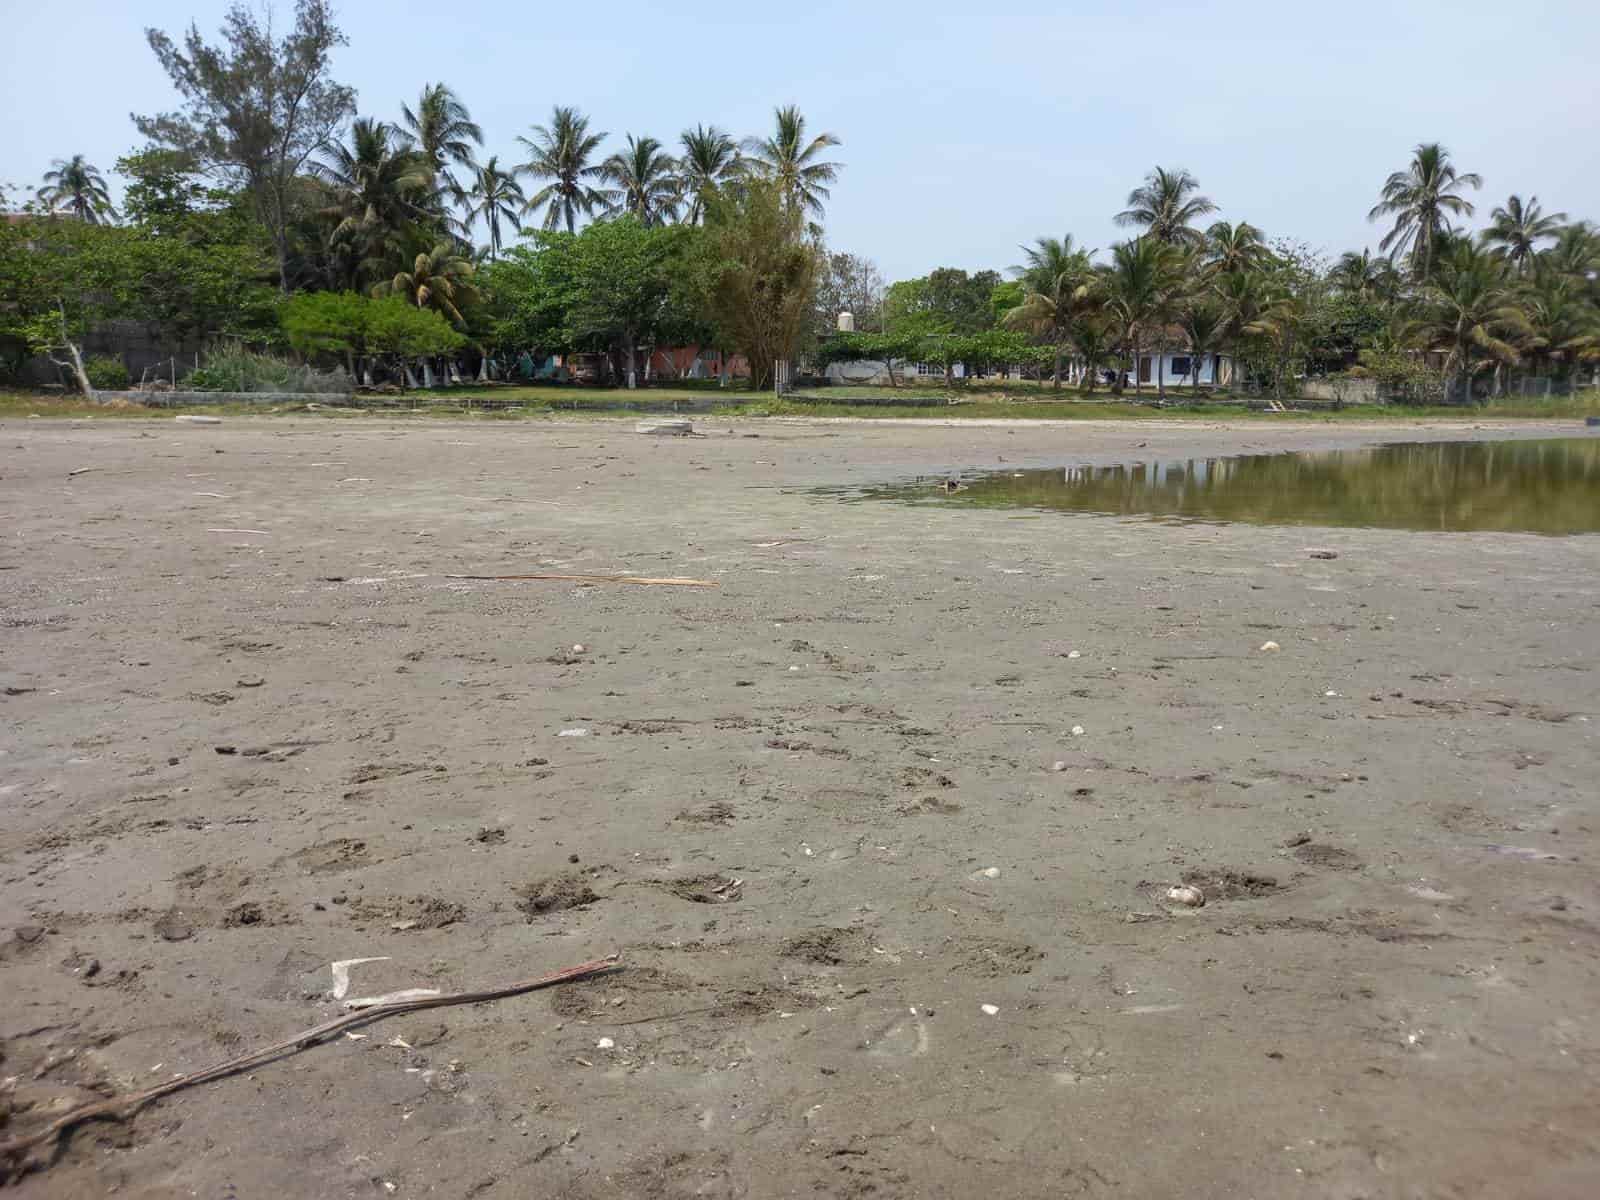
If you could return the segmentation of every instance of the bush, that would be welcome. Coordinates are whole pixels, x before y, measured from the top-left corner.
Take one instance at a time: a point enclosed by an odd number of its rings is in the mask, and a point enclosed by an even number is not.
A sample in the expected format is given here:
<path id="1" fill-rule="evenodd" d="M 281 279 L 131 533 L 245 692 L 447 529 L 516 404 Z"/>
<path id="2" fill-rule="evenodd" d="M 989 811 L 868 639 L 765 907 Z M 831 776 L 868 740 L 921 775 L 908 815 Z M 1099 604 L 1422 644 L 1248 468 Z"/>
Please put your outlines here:
<path id="1" fill-rule="evenodd" d="M 353 390 L 349 377 L 342 369 L 326 372 L 237 346 L 213 347 L 205 356 L 205 365 L 192 372 L 186 386 L 199 391 L 235 392 L 349 393 Z"/>
<path id="2" fill-rule="evenodd" d="M 92 387 L 98 390 L 125 390 L 129 388 L 131 381 L 127 368 L 119 358 L 108 356 L 97 356 L 89 358 L 84 365 L 85 372 Z"/>

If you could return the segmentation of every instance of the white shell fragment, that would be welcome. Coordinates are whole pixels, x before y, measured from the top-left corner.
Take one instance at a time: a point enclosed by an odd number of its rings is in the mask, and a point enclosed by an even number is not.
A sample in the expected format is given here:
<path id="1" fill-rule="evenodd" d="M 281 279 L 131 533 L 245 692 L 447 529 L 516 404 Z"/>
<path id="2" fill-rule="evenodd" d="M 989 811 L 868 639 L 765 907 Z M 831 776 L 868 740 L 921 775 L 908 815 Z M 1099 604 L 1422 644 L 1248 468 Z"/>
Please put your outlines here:
<path id="1" fill-rule="evenodd" d="M 996 1005 L 984 1003 L 980 1006 L 981 1010 L 985 1015 L 992 1016 L 997 1016 L 1000 1010 Z"/>
<path id="2" fill-rule="evenodd" d="M 1261 645 L 1260 651 L 1265 652 L 1276 652 L 1281 650 L 1281 646 L 1276 641 L 1268 640 Z"/>
<path id="3" fill-rule="evenodd" d="M 1205 903 L 1205 897 L 1203 892 L 1198 888 L 1186 885 L 1170 887 L 1165 894 L 1167 900 L 1174 903 L 1190 907 L 1202 907 Z"/>

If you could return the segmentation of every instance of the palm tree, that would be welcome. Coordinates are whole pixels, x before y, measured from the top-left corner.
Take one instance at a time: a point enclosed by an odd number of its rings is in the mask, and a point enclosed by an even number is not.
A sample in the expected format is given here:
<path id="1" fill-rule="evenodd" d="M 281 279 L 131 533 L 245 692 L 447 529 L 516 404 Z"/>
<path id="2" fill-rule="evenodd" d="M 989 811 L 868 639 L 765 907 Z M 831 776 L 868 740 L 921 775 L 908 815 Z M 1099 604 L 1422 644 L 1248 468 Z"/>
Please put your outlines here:
<path id="1" fill-rule="evenodd" d="M 1588 296 L 1591 302 L 1600 306 L 1600 229 L 1585 220 L 1567 225 L 1561 230 L 1554 245 L 1538 253 L 1538 268 L 1552 271 L 1573 281 L 1580 291 Z"/>
<path id="2" fill-rule="evenodd" d="M 469 193 L 469 220 L 483 219 L 489 235 L 490 260 L 495 260 L 502 245 L 501 221 L 508 222 L 516 231 L 521 232 L 520 212 L 525 202 L 525 197 L 514 173 L 501 170 L 498 166 L 498 156 L 491 156 L 487 162 L 476 168 L 473 185 Z"/>
<path id="3" fill-rule="evenodd" d="M 1572 279 L 1550 270 L 1537 271 L 1518 304 L 1527 323 L 1519 344 L 1532 353 L 1534 358 L 1549 363 L 1560 363 L 1567 373 L 1576 363 L 1600 358 L 1600 310 L 1584 299 Z"/>
<path id="4" fill-rule="evenodd" d="M 1225 319 L 1220 341 L 1226 346 L 1237 378 L 1240 356 L 1240 344 L 1244 339 L 1264 332 L 1261 321 L 1273 298 L 1264 273 L 1251 271 L 1237 271 L 1224 274 L 1214 282 L 1213 291 Z"/>
<path id="5" fill-rule="evenodd" d="M 1062 350 L 1074 321 L 1080 317 L 1087 306 L 1096 278 L 1091 260 L 1093 252 L 1074 248 L 1072 236 L 1068 234 L 1061 238 L 1041 237 L 1031 246 L 1022 247 L 1025 264 L 1012 268 L 1025 288 L 1023 302 L 1004 316 L 1003 323 L 1011 328 L 1026 329 L 1049 338 L 1055 349 L 1053 384 L 1059 390 L 1061 379 Z"/>
<path id="6" fill-rule="evenodd" d="M 626 149 L 610 156 L 602 165 L 605 180 L 614 186 L 606 193 L 606 216 L 632 214 L 647 228 L 676 219 L 682 191 L 676 161 L 664 151 L 659 140 L 647 136 L 638 138 L 628 134 Z"/>
<path id="7" fill-rule="evenodd" d="M 555 106 L 549 126 L 533 126 L 534 138 L 517 137 L 532 157 L 517 170 L 549 182 L 525 202 L 524 213 L 530 213 L 542 207 L 545 211 L 543 225 L 546 230 L 553 230 L 564 222 L 568 233 L 574 232 L 576 217 L 580 214 L 588 216 L 604 202 L 604 196 L 590 181 L 602 180 L 604 168 L 589 162 L 607 133 L 589 134 L 589 118 L 573 107 Z"/>
<path id="8" fill-rule="evenodd" d="M 1222 304 L 1214 297 L 1202 294 L 1189 300 L 1183 307 L 1179 320 L 1187 341 L 1194 381 L 1193 388 L 1195 394 L 1199 395 L 1199 381 L 1202 363 L 1207 354 L 1215 354 L 1227 331 L 1227 314 Z M 1218 372 L 1213 373 L 1213 384 L 1220 383 Z"/>
<path id="9" fill-rule="evenodd" d="M 755 169 L 778 185 L 786 202 L 821 217 L 830 192 L 828 185 L 836 181 L 841 163 L 822 161 L 821 157 L 829 148 L 843 144 L 834 134 L 825 132 L 806 140 L 806 119 L 795 105 L 775 109 L 775 132 L 767 139 L 747 139 L 745 149 Z"/>
<path id="10" fill-rule="evenodd" d="M 431 308 L 439 312 L 458 328 L 464 328 L 462 308 L 478 301 L 479 293 L 472 281 L 473 265 L 448 242 L 440 242 L 429 252 L 416 254 L 409 270 L 402 270 L 389 279 L 374 285 L 370 292 L 376 297 L 397 295 L 419 308 Z"/>
<path id="11" fill-rule="evenodd" d="M 1373 256 L 1368 249 L 1360 252 L 1346 251 L 1328 274 L 1329 282 L 1341 293 L 1365 301 L 1392 300 L 1399 286 L 1391 263 L 1386 258 Z"/>
<path id="12" fill-rule="evenodd" d="M 1425 280 L 1430 276 L 1439 236 L 1447 227 L 1447 215 L 1471 217 L 1475 207 L 1460 194 L 1462 187 L 1480 188 L 1483 180 L 1475 173 L 1458 173 L 1445 148 L 1438 143 L 1418 144 L 1407 170 L 1391 174 L 1382 189 L 1380 201 L 1368 213 L 1369 222 L 1393 216 L 1394 225 L 1379 245 L 1394 258 L 1409 250 L 1413 276 Z"/>
<path id="13" fill-rule="evenodd" d="M 82 154 L 76 154 L 67 160 L 57 159 L 52 161 L 52 169 L 42 176 L 44 186 L 37 190 L 37 198 L 52 211 L 64 209 L 86 223 L 98 223 L 106 217 L 115 219 L 118 215 L 111 202 L 106 182 L 96 167 L 86 161 Z"/>
<path id="14" fill-rule="evenodd" d="M 1141 390 L 1140 351 L 1143 340 L 1164 318 L 1172 289 L 1174 272 L 1172 247 L 1155 237 L 1142 237 L 1113 246 L 1111 263 L 1101 279 L 1107 311 L 1116 322 L 1123 346 L 1131 355 L 1135 391 Z M 1123 381 L 1120 372 L 1113 391 L 1121 393 Z"/>
<path id="15" fill-rule="evenodd" d="M 1216 221 L 1205 232 L 1205 243 L 1208 266 L 1213 273 L 1225 273 L 1229 271 L 1255 269 L 1264 265 L 1271 256 L 1261 230 L 1247 222 L 1231 223 L 1227 221 Z"/>
<path id="16" fill-rule="evenodd" d="M 1468 241 L 1460 241 L 1438 261 L 1436 274 L 1425 287 L 1413 332 L 1429 347 L 1445 351 L 1446 395 L 1453 393 L 1457 378 L 1464 380 L 1466 398 L 1470 398 L 1476 350 L 1501 363 L 1516 362 L 1517 350 L 1507 337 L 1529 333 L 1528 320 L 1513 302 L 1503 263 Z"/>
<path id="17" fill-rule="evenodd" d="M 1567 213 L 1543 214 L 1536 195 L 1531 197 L 1525 205 L 1517 194 L 1512 194 L 1504 207 L 1496 207 L 1491 214 L 1491 225 L 1481 233 L 1484 243 L 1497 248 L 1502 257 L 1509 261 L 1519 276 L 1525 274 L 1531 266 L 1538 252 L 1538 242 L 1557 237 L 1567 219 Z"/>
<path id="18" fill-rule="evenodd" d="M 390 124 L 364 117 L 352 123 L 349 144 L 332 143 L 325 149 L 329 159 L 311 164 L 312 173 L 330 188 L 332 200 L 324 214 L 336 219 L 332 240 L 350 245 L 354 253 L 354 275 L 368 277 L 387 269 L 417 228 L 436 215 L 428 209 L 433 196 L 433 177 L 428 163 Z"/>
<path id="19" fill-rule="evenodd" d="M 1151 171 L 1142 185 L 1129 193 L 1126 209 L 1115 217 L 1117 225 L 1142 227 L 1146 234 L 1164 243 L 1201 243 L 1204 236 L 1197 230 L 1190 228 L 1191 222 L 1217 211 L 1217 206 L 1208 198 L 1198 194 L 1199 182 L 1185 169 L 1170 170 L 1158 166 Z"/>
<path id="20" fill-rule="evenodd" d="M 737 145 L 728 134 L 715 126 L 698 125 L 692 130 L 684 130 L 680 136 L 683 153 L 678 162 L 681 185 L 689 206 L 685 219 L 688 224 L 698 224 L 704 216 L 704 193 L 736 179 L 744 167 Z"/>
<path id="21" fill-rule="evenodd" d="M 424 86 L 415 111 L 408 105 L 402 105 L 403 124 L 432 170 L 440 188 L 449 192 L 459 201 L 464 193 L 449 169 L 452 165 L 475 172 L 474 149 L 483 145 L 483 134 L 480 126 L 473 122 L 467 108 L 447 85 L 441 83 Z"/>

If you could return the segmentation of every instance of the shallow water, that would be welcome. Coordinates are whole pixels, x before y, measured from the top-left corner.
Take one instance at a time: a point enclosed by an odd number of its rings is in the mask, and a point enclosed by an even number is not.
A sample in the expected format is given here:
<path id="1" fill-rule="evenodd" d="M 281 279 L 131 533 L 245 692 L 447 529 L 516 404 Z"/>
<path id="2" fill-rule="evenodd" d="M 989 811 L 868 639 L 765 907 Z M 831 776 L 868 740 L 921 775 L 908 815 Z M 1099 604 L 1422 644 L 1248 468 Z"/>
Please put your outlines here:
<path id="1" fill-rule="evenodd" d="M 1360 449 L 1145 461 L 1125 464 L 959 474 L 959 490 L 945 491 L 944 480 L 931 477 L 838 493 L 853 498 L 988 508 L 1019 508 L 1188 521 L 1393 528 L 1414 530 L 1527 532 L 1553 535 L 1600 531 L 1600 437 L 1539 440 L 1399 443 Z"/>

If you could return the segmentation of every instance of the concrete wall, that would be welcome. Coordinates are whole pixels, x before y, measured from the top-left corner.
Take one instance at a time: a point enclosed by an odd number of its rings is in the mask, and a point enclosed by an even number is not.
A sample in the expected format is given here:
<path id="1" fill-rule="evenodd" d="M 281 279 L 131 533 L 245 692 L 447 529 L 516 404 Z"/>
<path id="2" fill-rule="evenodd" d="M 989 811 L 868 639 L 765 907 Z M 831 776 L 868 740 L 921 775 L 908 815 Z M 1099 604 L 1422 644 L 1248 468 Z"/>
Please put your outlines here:
<path id="1" fill-rule="evenodd" d="M 1308 399 L 1330 400 L 1350 404 L 1374 405 L 1380 402 L 1377 381 L 1373 379 L 1347 378 L 1331 379 L 1307 379 L 1300 382 L 1299 394 Z"/>
<path id="2" fill-rule="evenodd" d="M 315 403 L 332 404 L 347 401 L 352 397 L 345 393 L 248 393 L 180 390 L 159 392 L 139 391 L 97 391 L 96 398 L 101 401 L 123 401 L 155 407 L 222 404 L 231 403 L 260 404 L 294 404 Z"/>

